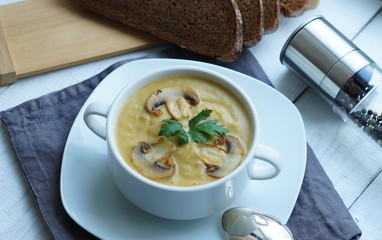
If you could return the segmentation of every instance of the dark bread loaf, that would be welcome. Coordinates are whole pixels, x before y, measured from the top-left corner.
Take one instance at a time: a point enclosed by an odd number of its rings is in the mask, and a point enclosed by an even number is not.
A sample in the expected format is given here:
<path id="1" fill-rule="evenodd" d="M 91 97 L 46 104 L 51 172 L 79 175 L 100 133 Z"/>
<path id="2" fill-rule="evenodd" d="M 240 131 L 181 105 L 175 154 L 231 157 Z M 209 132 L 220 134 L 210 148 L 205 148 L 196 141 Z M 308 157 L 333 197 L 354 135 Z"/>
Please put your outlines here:
<path id="1" fill-rule="evenodd" d="M 314 8 L 318 5 L 319 1 L 320 0 L 280 0 L 281 10 L 282 14 L 287 17 L 296 17 L 301 15 L 307 10 Z"/>
<path id="2" fill-rule="evenodd" d="M 262 0 L 236 0 L 238 6 L 242 16 L 243 24 L 243 44 L 248 47 L 252 46 L 259 42 L 264 32 L 264 25 L 263 16 L 264 12 L 263 11 Z"/>
<path id="3" fill-rule="evenodd" d="M 278 27 L 280 19 L 280 7 L 279 0 L 262 0 L 263 4 L 264 14 L 264 29 L 265 33 L 270 33 L 275 31 Z"/>
<path id="4" fill-rule="evenodd" d="M 127 0 L 76 0 L 78 4 L 90 10 L 133 27 L 149 32 L 167 41 L 178 45 L 203 55 L 229 60 L 235 59 L 242 49 L 242 42 L 243 40 L 241 15 L 235 0 Z"/>

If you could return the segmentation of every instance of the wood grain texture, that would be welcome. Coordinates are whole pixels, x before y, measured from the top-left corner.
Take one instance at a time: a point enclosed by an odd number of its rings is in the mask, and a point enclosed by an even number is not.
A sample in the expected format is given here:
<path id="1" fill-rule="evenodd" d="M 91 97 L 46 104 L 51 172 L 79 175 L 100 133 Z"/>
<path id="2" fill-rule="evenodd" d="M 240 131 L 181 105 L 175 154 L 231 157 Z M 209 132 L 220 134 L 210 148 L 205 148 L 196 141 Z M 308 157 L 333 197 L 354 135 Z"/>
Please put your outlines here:
<path id="1" fill-rule="evenodd" d="M 381 149 L 371 141 L 369 141 L 368 136 L 357 127 L 350 123 L 345 122 L 333 112 L 329 105 L 322 101 L 321 99 L 313 90 L 309 89 L 296 103 L 305 123 L 307 139 L 332 182 L 342 198 L 346 206 L 350 207 L 357 198 L 361 194 L 378 172 L 382 170 L 382 164 L 380 155 L 375 153 Z M 363 146 L 359 148 L 355 146 Z"/>
<path id="2" fill-rule="evenodd" d="M 7 42 L 3 31 L 1 21 L 0 23 L 0 86 L 10 84 L 16 82 L 17 79 L 11 56 L 9 51 Z"/>
<path id="3" fill-rule="evenodd" d="M 372 153 L 372 158 L 378 159 L 378 162 L 373 162 L 369 157 L 365 156 L 363 161 L 374 163 L 374 169 L 370 183 L 354 202 L 350 208 L 351 213 L 364 233 L 361 240 L 378 240 L 382 234 L 382 209 L 381 205 L 382 201 L 382 161 L 382 153 L 381 149 L 377 149 Z M 375 17 L 357 36 L 354 40 L 355 44 L 366 53 L 381 67 L 382 65 L 382 36 L 381 32 L 382 20 L 382 8 Z M 359 177 L 363 177 L 361 174 Z"/>
<path id="4" fill-rule="evenodd" d="M 382 212 L 381 210 L 382 194 L 382 176 L 380 173 L 367 188 L 352 206 L 350 209 L 350 211 L 355 220 L 363 231 L 363 235 L 360 240 L 379 240 L 382 233 L 382 228 L 381 230 L 382 222 L 381 216 Z"/>
<path id="5" fill-rule="evenodd" d="M 29 0 L 0 7 L 0 13 L 1 19 L 13 62 L 16 74 L 20 78 L 57 69 L 66 67 L 85 62 L 107 57 L 149 46 L 160 42 L 160 40 L 149 34 L 139 31 L 86 10 L 78 6 L 72 0 Z"/>

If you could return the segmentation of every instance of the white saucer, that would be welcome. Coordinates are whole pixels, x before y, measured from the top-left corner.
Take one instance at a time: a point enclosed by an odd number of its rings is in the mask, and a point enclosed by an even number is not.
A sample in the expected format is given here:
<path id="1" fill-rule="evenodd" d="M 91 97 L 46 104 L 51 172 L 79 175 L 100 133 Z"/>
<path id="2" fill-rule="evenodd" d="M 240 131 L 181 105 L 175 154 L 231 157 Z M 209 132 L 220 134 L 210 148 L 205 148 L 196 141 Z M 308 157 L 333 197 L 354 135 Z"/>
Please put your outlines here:
<path id="1" fill-rule="evenodd" d="M 206 67 L 226 75 L 238 83 L 249 95 L 258 111 L 262 130 L 259 134 L 259 142 L 272 147 L 279 151 L 285 160 L 281 174 L 272 180 L 252 181 L 241 196 L 229 207 L 242 206 L 252 207 L 277 217 L 281 222 L 286 223 L 294 207 L 302 182 L 305 170 L 306 158 L 306 138 L 302 119 L 298 111 L 290 101 L 271 87 L 246 75 L 218 66 L 200 62 L 169 59 L 148 59 L 130 62 L 120 67 L 108 75 L 93 92 L 84 105 L 76 118 L 69 135 L 64 152 L 61 173 L 61 196 L 64 207 L 68 213 L 75 221 L 89 232 L 102 239 L 129 239 L 133 240 L 146 239 L 186 240 L 205 239 L 224 239 L 220 221 L 223 211 L 207 218 L 189 221 L 176 221 L 159 218 L 146 213 L 132 205 L 118 190 L 114 184 L 108 166 L 106 142 L 100 139 L 88 129 L 83 121 L 83 112 L 88 103 L 96 101 L 111 102 L 123 87 L 134 80 L 138 76 L 150 70 L 175 64 L 182 65 L 193 65 Z"/>

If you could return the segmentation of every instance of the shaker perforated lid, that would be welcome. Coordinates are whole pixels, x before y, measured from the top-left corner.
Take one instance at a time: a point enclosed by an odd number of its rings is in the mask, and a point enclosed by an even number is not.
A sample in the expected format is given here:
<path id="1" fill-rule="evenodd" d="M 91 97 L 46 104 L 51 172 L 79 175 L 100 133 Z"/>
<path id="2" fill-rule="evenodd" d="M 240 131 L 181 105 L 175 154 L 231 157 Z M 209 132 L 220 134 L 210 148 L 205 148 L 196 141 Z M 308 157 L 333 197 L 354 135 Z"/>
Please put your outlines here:
<path id="1" fill-rule="evenodd" d="M 374 62 L 348 39 L 325 19 L 320 16 L 312 19 L 295 30 L 293 34 L 289 37 L 282 50 L 280 56 L 280 62 L 293 70 L 302 76 L 305 81 L 322 95 L 324 99 L 332 103 L 341 89 L 346 83 L 351 76 L 364 67 Z"/>

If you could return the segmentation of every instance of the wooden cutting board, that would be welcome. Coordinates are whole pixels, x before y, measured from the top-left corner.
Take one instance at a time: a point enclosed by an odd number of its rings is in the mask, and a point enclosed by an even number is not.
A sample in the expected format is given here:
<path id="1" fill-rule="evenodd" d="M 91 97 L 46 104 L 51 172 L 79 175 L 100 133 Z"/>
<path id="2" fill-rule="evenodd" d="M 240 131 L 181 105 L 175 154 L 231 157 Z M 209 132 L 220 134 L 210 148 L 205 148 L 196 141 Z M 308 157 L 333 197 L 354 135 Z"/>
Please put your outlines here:
<path id="1" fill-rule="evenodd" d="M 1 6 L 0 7 L 0 85 L 8 84 L 16 81 L 16 79 L 66 67 L 127 52 L 159 43 L 159 39 L 151 35 L 90 12 L 78 6 L 71 0 L 25 0 L 22 2 Z"/>

